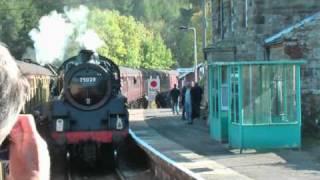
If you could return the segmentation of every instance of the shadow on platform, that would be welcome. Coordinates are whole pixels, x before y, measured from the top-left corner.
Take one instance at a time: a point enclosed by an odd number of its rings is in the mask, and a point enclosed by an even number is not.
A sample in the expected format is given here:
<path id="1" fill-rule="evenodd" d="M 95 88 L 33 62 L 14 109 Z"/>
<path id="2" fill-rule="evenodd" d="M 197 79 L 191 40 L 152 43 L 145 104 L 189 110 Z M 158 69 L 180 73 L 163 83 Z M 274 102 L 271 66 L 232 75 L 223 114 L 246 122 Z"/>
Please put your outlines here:
<path id="1" fill-rule="evenodd" d="M 241 155 L 237 149 L 229 149 L 227 144 L 222 144 L 211 139 L 209 135 L 209 130 L 205 120 L 195 120 L 193 125 L 189 125 L 181 120 L 181 116 L 172 116 L 169 110 L 166 111 L 162 110 L 161 112 L 147 113 L 145 115 L 145 122 L 158 133 L 170 140 L 182 146 L 184 148 L 172 149 L 172 148 L 177 146 L 171 146 L 170 143 L 163 145 L 161 151 L 170 151 L 173 153 L 180 153 L 180 157 L 178 160 L 182 162 L 189 162 L 189 158 L 184 158 L 188 155 L 184 154 L 185 149 L 190 150 L 198 155 L 203 156 L 210 160 L 212 160 L 249 177 L 256 179 L 303 179 L 320 179 L 320 147 L 305 148 L 302 150 L 284 149 L 276 150 L 246 150 Z M 136 128 L 146 128 L 142 124 L 142 122 L 131 122 L 134 123 Z M 201 169 L 194 171 L 207 171 Z"/>

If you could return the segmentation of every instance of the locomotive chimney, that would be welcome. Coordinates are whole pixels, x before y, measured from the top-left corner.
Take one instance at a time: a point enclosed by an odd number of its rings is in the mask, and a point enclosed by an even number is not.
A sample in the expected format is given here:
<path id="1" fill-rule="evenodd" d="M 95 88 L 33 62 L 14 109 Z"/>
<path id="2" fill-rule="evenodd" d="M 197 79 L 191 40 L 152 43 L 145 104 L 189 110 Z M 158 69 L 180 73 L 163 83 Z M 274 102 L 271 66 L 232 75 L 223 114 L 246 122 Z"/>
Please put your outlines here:
<path id="1" fill-rule="evenodd" d="M 82 62 L 87 62 L 93 59 L 94 53 L 92 50 L 82 50 L 79 52 L 79 56 Z"/>

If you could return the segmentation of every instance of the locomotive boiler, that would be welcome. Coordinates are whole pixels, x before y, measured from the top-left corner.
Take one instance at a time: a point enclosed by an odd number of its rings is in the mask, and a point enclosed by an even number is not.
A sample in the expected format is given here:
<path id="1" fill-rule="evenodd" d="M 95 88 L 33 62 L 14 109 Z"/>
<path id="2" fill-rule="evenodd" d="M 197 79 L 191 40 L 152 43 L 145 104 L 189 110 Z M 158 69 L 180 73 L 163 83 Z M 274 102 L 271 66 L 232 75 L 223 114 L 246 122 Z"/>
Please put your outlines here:
<path id="1" fill-rule="evenodd" d="M 114 62 L 107 58 L 88 50 L 81 50 L 77 56 L 72 57 L 64 62 L 59 69 L 59 80 L 55 87 L 55 92 L 59 92 L 59 96 L 52 101 L 49 108 L 50 138 L 53 142 L 53 146 L 63 148 L 70 158 L 78 160 L 81 159 L 83 162 L 94 163 L 102 160 L 108 157 L 109 161 L 113 161 L 114 149 L 127 137 L 129 124 L 128 119 L 128 112 L 126 106 L 126 98 L 121 94 L 120 73 L 119 68 Z M 111 164 L 114 162 L 109 162 L 106 164 Z"/>

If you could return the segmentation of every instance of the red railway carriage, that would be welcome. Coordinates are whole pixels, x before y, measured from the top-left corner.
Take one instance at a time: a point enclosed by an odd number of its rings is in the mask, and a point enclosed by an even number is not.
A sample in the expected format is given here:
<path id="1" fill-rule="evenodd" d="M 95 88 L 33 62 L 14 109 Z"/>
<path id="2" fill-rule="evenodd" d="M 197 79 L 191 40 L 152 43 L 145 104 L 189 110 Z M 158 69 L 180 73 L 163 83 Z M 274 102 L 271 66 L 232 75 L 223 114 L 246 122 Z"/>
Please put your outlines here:
<path id="1" fill-rule="evenodd" d="M 159 77 L 160 81 L 160 92 L 167 95 L 169 91 L 173 86 L 174 84 L 178 84 L 178 72 L 173 70 L 161 70 L 139 69 L 134 69 L 126 67 L 120 67 L 121 81 L 121 87 L 123 95 L 127 97 L 127 101 L 131 107 L 145 107 L 143 101 L 148 94 L 147 89 L 148 84 L 148 80 L 150 77 L 155 78 Z M 26 104 L 26 108 L 24 108 L 24 112 L 33 113 L 34 107 L 49 101 L 50 95 L 50 82 L 56 75 L 48 69 L 42 66 L 31 61 L 16 61 L 22 72 L 27 78 L 29 82 L 31 87 L 31 91 L 30 96 Z"/>
<path id="2" fill-rule="evenodd" d="M 144 82 L 143 80 L 141 71 L 137 69 L 133 69 L 124 67 L 120 67 L 121 83 L 121 90 L 124 96 L 126 96 L 129 103 L 132 102 L 136 101 L 138 98 L 143 96 L 144 91 L 143 86 L 144 88 Z"/>
<path id="3" fill-rule="evenodd" d="M 157 70 L 139 69 L 133 69 L 124 67 L 120 67 L 121 81 L 122 88 L 122 92 L 127 98 L 129 105 L 134 108 L 139 108 L 143 107 L 146 108 L 146 97 L 148 94 L 147 90 L 148 88 L 148 79 L 155 78 L 159 77 L 160 81 L 160 92 L 166 96 L 163 97 L 168 97 L 168 94 L 171 88 L 173 88 L 174 84 L 178 84 L 178 71 Z"/>

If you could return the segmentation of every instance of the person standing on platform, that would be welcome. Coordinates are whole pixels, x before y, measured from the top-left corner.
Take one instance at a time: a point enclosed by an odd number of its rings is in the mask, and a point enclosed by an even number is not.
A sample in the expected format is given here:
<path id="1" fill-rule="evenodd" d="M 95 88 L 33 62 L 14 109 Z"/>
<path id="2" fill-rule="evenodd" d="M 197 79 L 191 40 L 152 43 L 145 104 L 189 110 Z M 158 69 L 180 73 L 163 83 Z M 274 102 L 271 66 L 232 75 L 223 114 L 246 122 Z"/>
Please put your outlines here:
<path id="1" fill-rule="evenodd" d="M 158 91 L 156 92 L 155 101 L 157 108 L 161 108 L 161 97 L 162 99 L 160 92 Z"/>
<path id="2" fill-rule="evenodd" d="M 174 88 L 170 91 L 171 102 L 173 115 L 174 114 L 177 113 L 175 114 L 179 115 L 179 105 L 178 101 L 180 93 L 176 86 L 176 84 L 174 84 Z"/>
<path id="3" fill-rule="evenodd" d="M 186 82 L 183 86 L 183 87 L 180 93 L 181 99 L 180 101 L 182 109 L 182 114 L 181 119 L 184 120 L 185 120 L 185 110 L 184 106 L 185 94 L 187 88 L 186 87 Z"/>
<path id="4" fill-rule="evenodd" d="M 195 83 L 195 84 L 191 91 L 192 101 L 192 117 L 193 119 L 201 117 L 200 116 L 200 108 L 202 97 L 203 92 L 202 88 L 197 84 L 199 83 Z"/>
<path id="5" fill-rule="evenodd" d="M 189 82 L 188 81 L 184 97 L 184 106 L 186 119 L 188 124 L 192 124 L 193 123 L 192 116 L 192 93 L 191 95 L 192 84 Z"/>

